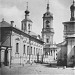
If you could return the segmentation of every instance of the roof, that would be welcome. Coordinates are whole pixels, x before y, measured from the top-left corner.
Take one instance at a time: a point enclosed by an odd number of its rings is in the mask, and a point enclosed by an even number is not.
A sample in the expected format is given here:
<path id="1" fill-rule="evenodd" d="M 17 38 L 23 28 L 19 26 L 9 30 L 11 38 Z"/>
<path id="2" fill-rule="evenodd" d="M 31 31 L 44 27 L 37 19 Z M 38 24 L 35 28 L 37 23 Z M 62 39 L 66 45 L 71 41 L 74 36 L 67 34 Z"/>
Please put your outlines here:
<path id="1" fill-rule="evenodd" d="M 37 37 L 36 33 L 32 32 L 31 31 L 31 35 L 30 35 L 17 28 L 15 27 L 10 26 L 12 25 L 8 23 L 9 22 L 3 21 L 1 22 L 0 23 L 0 27 L 7 27 L 5 28 L 11 27 L 12 30 L 15 31 L 16 31 L 21 34 L 22 32 L 22 35 L 27 35 L 28 37 L 32 36 L 31 37 L 32 38 L 36 40 L 42 42 L 40 43 L 45 43 L 43 41 L 34 37 L 32 35 L 36 35 Z M 0 44 L 1 44 L 1 43 L 0 42 Z"/>
<path id="2" fill-rule="evenodd" d="M 56 49 L 57 47 L 57 45 L 55 44 L 46 44 L 45 43 L 44 48 Z"/>
<path id="3" fill-rule="evenodd" d="M 23 19 L 22 22 L 27 22 L 28 21 L 29 22 L 33 22 L 29 19 Z"/>
<path id="4" fill-rule="evenodd" d="M 49 47 L 51 48 L 57 48 L 56 44 L 54 44 Z"/>
<path id="5" fill-rule="evenodd" d="M 70 9 L 75 8 L 75 3 L 71 5 Z"/>
<path id="6" fill-rule="evenodd" d="M 51 12 L 47 12 L 42 16 L 45 17 L 52 17 L 53 19 L 53 14 Z"/>
<path id="7" fill-rule="evenodd" d="M 30 35 L 35 36 L 39 36 L 37 34 L 31 31 L 30 34 Z"/>
<path id="8" fill-rule="evenodd" d="M 36 40 L 42 42 L 40 43 L 45 43 L 41 40 L 36 38 L 31 35 L 28 34 L 17 28 L 13 27 L 13 30 L 16 30 L 20 32 L 20 34 L 23 33 L 23 34 L 28 36 Z"/>
<path id="9" fill-rule="evenodd" d="M 7 23 L 9 22 L 3 21 L 1 22 L 0 23 L 0 27 L 11 27 L 11 24 Z"/>
<path id="10" fill-rule="evenodd" d="M 57 44 L 57 46 L 64 46 L 68 43 L 65 41 L 62 42 Z"/>
<path id="11" fill-rule="evenodd" d="M 73 24 L 71 23 L 75 24 L 75 21 L 66 21 L 68 22 L 63 22 L 63 24 Z"/>

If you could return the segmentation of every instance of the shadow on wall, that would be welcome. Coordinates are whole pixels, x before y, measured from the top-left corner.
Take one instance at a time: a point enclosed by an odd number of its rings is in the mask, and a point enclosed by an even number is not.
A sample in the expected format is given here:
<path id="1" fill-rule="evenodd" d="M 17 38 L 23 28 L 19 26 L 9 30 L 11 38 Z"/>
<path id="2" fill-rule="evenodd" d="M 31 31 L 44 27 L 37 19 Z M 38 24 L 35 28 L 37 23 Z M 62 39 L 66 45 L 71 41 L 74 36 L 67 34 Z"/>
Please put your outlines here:
<path id="1" fill-rule="evenodd" d="M 62 49 L 58 52 L 57 59 L 57 65 L 60 66 L 67 66 L 67 59 L 68 59 L 68 63 L 69 65 L 68 66 L 73 67 L 75 62 L 75 46 L 74 46 L 68 55 L 67 57 L 67 52 L 62 52 L 63 49 Z"/>
<path id="2" fill-rule="evenodd" d="M 67 51 L 66 46 L 61 46 L 58 48 L 60 48 L 58 53 L 57 54 L 57 65 L 60 66 L 67 66 Z"/>
<path id="3" fill-rule="evenodd" d="M 73 67 L 75 62 L 75 45 L 71 50 L 69 54 L 68 55 L 68 61 L 69 63 L 68 62 L 69 66 Z"/>
<path id="4" fill-rule="evenodd" d="M 64 57 L 62 59 L 58 59 L 57 62 L 57 66 L 67 66 L 67 54 L 64 54 Z"/>

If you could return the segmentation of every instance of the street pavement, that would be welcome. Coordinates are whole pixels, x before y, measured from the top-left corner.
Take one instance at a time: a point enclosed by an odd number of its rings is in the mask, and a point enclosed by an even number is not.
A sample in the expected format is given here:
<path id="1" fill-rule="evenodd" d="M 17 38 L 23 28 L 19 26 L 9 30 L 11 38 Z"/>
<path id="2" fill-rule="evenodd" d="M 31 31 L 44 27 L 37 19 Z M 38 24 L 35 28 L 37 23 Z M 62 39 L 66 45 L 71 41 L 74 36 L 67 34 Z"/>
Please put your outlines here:
<path id="1" fill-rule="evenodd" d="M 60 68 L 56 67 L 50 67 L 49 65 L 45 64 L 39 64 L 33 63 L 35 64 L 30 65 L 32 64 L 17 65 L 16 63 L 16 65 L 12 65 L 11 68 L 8 66 L 2 66 L 0 69 L 0 75 L 75 75 L 74 71 L 75 73 L 75 69 L 71 68 L 67 68 L 59 67 Z"/>

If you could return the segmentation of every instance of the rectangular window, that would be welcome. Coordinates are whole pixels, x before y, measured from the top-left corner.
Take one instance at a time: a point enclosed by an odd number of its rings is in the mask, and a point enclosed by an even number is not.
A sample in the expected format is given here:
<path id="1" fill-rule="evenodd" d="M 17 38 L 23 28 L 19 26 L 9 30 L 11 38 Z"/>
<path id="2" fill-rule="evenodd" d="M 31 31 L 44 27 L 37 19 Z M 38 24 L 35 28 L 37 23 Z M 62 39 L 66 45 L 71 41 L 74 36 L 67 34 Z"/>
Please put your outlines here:
<path id="1" fill-rule="evenodd" d="M 32 54 L 32 48 L 31 46 L 30 54 Z"/>
<path id="2" fill-rule="evenodd" d="M 25 46 L 24 44 L 23 52 L 25 55 Z"/>
<path id="3" fill-rule="evenodd" d="M 27 55 L 29 55 L 29 46 L 27 46 Z"/>
<path id="4" fill-rule="evenodd" d="M 23 22 L 22 24 L 22 31 L 23 29 Z"/>
<path id="5" fill-rule="evenodd" d="M 19 43 L 16 43 L 16 53 L 18 53 L 19 49 Z"/>
<path id="6" fill-rule="evenodd" d="M 38 54 L 38 48 L 36 48 L 36 54 Z"/>
<path id="7" fill-rule="evenodd" d="M 41 56 L 42 54 L 42 48 L 41 50 Z"/>
<path id="8" fill-rule="evenodd" d="M 28 28 L 30 31 L 30 25 L 29 23 Z"/>
<path id="9" fill-rule="evenodd" d="M 51 51 L 51 57 L 52 55 L 52 49 Z"/>

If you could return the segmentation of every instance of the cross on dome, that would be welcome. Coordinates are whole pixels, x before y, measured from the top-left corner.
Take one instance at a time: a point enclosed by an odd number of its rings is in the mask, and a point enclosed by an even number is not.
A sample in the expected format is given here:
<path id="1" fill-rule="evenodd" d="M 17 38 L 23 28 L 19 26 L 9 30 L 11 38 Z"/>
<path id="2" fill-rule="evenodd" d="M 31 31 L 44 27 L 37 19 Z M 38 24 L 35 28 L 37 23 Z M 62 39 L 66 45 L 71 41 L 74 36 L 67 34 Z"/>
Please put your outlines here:
<path id="1" fill-rule="evenodd" d="M 28 9 L 28 1 L 27 3 L 27 11 Z"/>

